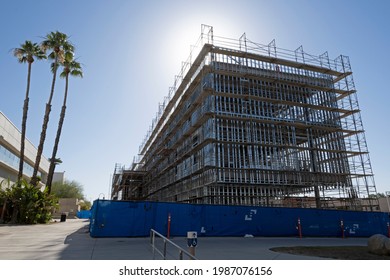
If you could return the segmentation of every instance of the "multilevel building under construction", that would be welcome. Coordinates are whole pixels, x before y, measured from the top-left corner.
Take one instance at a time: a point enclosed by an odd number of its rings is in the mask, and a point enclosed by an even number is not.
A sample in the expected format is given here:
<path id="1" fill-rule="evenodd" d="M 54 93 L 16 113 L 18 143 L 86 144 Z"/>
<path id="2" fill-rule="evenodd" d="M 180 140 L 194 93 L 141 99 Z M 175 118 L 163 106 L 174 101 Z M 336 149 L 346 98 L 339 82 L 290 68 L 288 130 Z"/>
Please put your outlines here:
<path id="1" fill-rule="evenodd" d="M 139 150 L 139 155 L 130 168 L 116 165 L 112 185 L 112 198 L 126 200 L 144 200 L 212 204 L 331 208 L 365 210 L 377 210 L 376 190 L 349 59 L 342 55 L 331 61 L 326 53 L 317 57 L 304 52 L 302 47 L 292 51 L 277 48 L 274 41 L 267 46 L 252 42 L 244 35 L 238 40 L 214 37 L 212 27 L 202 25 L 202 33 L 197 44 L 198 48 L 192 47 L 189 59 L 183 64 L 181 70 L 157 114 Z"/>

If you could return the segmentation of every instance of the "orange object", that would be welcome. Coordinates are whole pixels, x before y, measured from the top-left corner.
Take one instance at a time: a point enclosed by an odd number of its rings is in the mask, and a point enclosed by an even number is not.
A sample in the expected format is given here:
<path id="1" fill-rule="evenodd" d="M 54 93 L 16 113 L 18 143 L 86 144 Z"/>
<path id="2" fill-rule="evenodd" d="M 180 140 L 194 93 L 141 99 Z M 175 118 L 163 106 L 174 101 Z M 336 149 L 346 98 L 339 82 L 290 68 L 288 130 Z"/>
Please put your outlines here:
<path id="1" fill-rule="evenodd" d="M 299 217 L 298 218 L 298 229 L 299 237 L 302 238 L 302 232 L 301 221 Z"/>

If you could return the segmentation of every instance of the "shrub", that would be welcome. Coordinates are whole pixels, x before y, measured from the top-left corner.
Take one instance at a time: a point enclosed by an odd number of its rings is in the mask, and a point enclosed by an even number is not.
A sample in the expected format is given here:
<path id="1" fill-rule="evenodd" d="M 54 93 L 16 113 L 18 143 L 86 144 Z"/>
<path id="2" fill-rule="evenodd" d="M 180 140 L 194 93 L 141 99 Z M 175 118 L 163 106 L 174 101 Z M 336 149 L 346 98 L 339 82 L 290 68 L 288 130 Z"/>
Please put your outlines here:
<path id="1" fill-rule="evenodd" d="M 53 196 L 48 194 L 47 190 L 43 191 L 26 182 L 24 179 L 18 183 L 12 185 L 7 187 L 0 195 L 3 196 L 3 201 L 6 201 L 7 207 L 6 215 L 4 215 L 4 221 L 9 221 L 12 223 L 28 224 L 45 223 L 49 222 L 51 219 L 51 215 L 53 207 L 58 207 L 58 200 Z"/>

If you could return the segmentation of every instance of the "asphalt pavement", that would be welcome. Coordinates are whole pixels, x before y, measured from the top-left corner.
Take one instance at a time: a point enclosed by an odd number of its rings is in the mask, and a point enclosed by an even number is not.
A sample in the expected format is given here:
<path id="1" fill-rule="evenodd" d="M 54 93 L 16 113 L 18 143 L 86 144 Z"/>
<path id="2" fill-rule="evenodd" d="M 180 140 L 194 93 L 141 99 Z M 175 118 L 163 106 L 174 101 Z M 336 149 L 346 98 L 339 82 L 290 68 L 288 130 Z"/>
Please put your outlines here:
<path id="1" fill-rule="evenodd" d="M 5 260 L 145 260 L 162 259 L 159 255 L 153 253 L 149 237 L 135 238 L 91 238 L 88 231 L 89 225 L 89 220 L 77 219 L 68 219 L 64 222 L 56 222 L 44 225 L 0 225 L 0 259 Z M 302 256 L 274 252 L 269 249 L 275 247 L 294 246 L 367 246 L 367 238 L 349 238 L 345 239 L 335 238 L 261 237 L 199 237 L 195 253 L 196 258 L 202 260 L 306 260 L 323 259 L 316 257 Z M 167 259 L 178 259 L 179 251 L 171 245 L 167 245 Z M 187 242 L 185 237 L 174 237 L 170 240 L 187 250 Z M 156 242 L 157 247 L 162 250 L 163 243 L 160 238 Z"/>

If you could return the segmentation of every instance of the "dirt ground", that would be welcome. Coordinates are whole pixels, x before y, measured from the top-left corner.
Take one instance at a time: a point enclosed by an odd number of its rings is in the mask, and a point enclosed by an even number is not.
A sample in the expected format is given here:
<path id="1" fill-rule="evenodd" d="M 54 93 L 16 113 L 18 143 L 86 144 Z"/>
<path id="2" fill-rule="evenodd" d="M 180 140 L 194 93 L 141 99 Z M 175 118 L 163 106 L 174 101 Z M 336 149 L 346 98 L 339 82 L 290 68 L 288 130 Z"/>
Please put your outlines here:
<path id="1" fill-rule="evenodd" d="M 371 254 L 366 246 L 320 246 L 312 247 L 300 246 L 295 247 L 281 247 L 271 248 L 271 250 L 276 252 L 293 254 L 298 255 L 314 256 L 333 259 L 348 260 L 390 260 L 390 256 L 382 256 Z"/>

